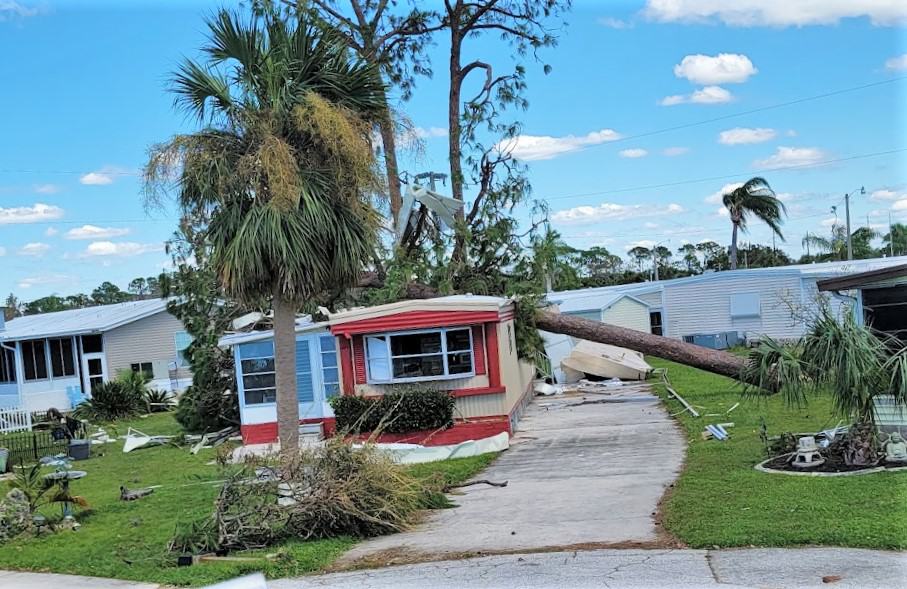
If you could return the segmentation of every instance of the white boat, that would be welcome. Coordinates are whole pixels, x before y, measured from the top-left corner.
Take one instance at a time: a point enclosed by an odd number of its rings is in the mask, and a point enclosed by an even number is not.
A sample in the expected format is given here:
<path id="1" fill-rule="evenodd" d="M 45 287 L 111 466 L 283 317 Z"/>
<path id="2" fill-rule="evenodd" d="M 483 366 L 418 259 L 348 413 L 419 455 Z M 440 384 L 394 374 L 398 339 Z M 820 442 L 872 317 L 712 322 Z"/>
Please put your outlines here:
<path id="1" fill-rule="evenodd" d="M 619 347 L 584 340 L 580 340 L 567 357 L 562 360 L 561 365 L 565 369 L 605 378 L 618 378 L 622 380 L 644 380 L 652 370 L 651 366 L 645 362 L 641 353 Z"/>

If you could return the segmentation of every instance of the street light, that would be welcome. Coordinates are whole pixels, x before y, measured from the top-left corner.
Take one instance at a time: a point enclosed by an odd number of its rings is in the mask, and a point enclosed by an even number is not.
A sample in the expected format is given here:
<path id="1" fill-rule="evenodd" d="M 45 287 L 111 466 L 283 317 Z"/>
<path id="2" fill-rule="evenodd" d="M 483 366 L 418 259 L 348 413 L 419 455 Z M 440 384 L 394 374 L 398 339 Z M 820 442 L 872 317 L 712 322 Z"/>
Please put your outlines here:
<path id="1" fill-rule="evenodd" d="M 855 189 L 849 193 L 845 193 L 845 202 L 846 224 L 847 261 L 854 259 L 853 258 L 850 216 L 850 197 L 858 190 Z M 858 189 L 860 194 L 861 195 L 865 195 L 865 190 L 863 186 Z"/>

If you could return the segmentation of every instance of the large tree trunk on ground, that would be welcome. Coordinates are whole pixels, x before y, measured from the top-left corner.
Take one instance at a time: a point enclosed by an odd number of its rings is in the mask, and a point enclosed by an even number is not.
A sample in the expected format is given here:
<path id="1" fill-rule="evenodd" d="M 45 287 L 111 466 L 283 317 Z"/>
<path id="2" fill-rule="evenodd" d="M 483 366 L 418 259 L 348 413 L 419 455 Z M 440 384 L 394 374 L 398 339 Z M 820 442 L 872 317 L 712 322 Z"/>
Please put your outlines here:
<path id="1" fill-rule="evenodd" d="M 549 332 L 563 334 L 587 340 L 626 348 L 739 380 L 745 360 L 728 352 L 710 349 L 673 339 L 577 317 L 541 310 L 537 313 L 536 326 L 540 329 Z"/>
<path id="2" fill-rule="evenodd" d="M 295 450 L 298 446 L 299 411 L 297 393 L 295 325 L 295 305 L 279 294 L 273 298 L 276 392 L 276 401 L 278 428 L 278 435 L 282 450 Z"/>

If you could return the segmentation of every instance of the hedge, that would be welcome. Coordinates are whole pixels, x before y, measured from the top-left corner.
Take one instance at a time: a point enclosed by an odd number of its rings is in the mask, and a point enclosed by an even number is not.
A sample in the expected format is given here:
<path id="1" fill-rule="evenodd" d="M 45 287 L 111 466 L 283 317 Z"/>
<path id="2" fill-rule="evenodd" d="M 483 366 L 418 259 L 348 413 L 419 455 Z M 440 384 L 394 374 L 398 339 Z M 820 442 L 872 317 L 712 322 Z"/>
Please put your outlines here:
<path id="1" fill-rule="evenodd" d="M 380 428 L 382 432 L 393 433 L 404 433 L 445 428 L 453 425 L 453 413 L 455 401 L 448 392 L 419 386 L 407 385 L 390 388 L 387 393 L 380 397 L 338 396 L 331 399 L 331 404 L 335 415 L 337 430 L 353 433 L 372 432 Z"/>

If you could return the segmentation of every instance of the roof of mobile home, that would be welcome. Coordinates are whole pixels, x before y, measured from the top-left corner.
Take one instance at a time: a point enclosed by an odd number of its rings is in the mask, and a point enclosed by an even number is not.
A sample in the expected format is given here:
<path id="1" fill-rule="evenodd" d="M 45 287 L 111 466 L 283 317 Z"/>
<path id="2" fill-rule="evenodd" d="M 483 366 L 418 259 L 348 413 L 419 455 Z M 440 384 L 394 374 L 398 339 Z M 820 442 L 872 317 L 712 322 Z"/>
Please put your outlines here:
<path id="1" fill-rule="evenodd" d="M 684 284 L 701 281 L 723 280 L 735 277 L 758 277 L 785 274 L 799 275 L 804 278 L 812 278 L 819 279 L 836 277 L 854 273 L 873 271 L 907 264 L 907 256 L 840 261 L 762 268 L 730 270 L 715 272 L 708 272 L 698 275 L 651 282 L 633 283 L 565 291 L 549 292 L 546 296 L 550 302 L 566 304 L 574 299 L 609 293 L 622 293 L 637 295 L 658 291 L 675 284 Z"/>
<path id="2" fill-rule="evenodd" d="M 153 315 L 166 310 L 167 300 L 155 299 L 135 301 L 48 313 L 18 317 L 7 322 L 4 329 L 0 331 L 0 341 L 8 341 L 35 338 L 66 336 L 104 332 Z"/>

